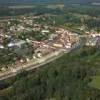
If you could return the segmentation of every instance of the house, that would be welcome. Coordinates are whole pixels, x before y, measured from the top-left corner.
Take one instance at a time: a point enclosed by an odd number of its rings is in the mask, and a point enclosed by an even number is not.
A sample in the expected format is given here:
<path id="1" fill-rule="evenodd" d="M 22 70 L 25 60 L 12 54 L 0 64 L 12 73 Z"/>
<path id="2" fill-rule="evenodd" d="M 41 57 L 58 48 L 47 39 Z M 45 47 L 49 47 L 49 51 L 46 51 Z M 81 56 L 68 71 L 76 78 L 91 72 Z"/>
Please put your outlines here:
<path id="1" fill-rule="evenodd" d="M 66 49 L 71 48 L 72 44 L 70 42 L 66 44 L 65 47 Z"/>
<path id="2" fill-rule="evenodd" d="M 40 32 L 45 33 L 49 33 L 51 31 L 47 30 L 43 30 Z"/>
<path id="3" fill-rule="evenodd" d="M 91 34 L 92 37 L 95 37 L 100 36 L 100 34 Z"/>
<path id="4" fill-rule="evenodd" d="M 0 33 L 3 33 L 4 32 L 4 28 L 2 27 L 0 27 Z"/>
<path id="5" fill-rule="evenodd" d="M 96 43 L 97 48 L 100 48 L 100 37 L 99 35 Z"/>
<path id="6" fill-rule="evenodd" d="M 98 39 L 98 37 L 92 37 L 94 38 L 90 38 L 87 42 L 86 45 L 89 46 L 96 46 Z"/>
<path id="7" fill-rule="evenodd" d="M 53 46 L 58 48 L 62 48 L 64 46 L 62 44 L 54 43 Z"/>
<path id="8" fill-rule="evenodd" d="M 16 46 L 20 47 L 27 42 L 23 40 L 18 40 L 20 41 L 15 41 L 8 43 L 8 47 L 12 47 Z"/>
<path id="9" fill-rule="evenodd" d="M 2 45 L 0 45 L 0 49 L 4 49 L 4 46 Z"/>
<path id="10" fill-rule="evenodd" d="M 49 36 L 49 40 L 51 40 L 51 41 L 58 36 L 56 35 L 58 34 L 52 34 Z"/>
<path id="11" fill-rule="evenodd" d="M 15 44 L 11 42 L 7 45 L 9 48 L 14 46 Z"/>

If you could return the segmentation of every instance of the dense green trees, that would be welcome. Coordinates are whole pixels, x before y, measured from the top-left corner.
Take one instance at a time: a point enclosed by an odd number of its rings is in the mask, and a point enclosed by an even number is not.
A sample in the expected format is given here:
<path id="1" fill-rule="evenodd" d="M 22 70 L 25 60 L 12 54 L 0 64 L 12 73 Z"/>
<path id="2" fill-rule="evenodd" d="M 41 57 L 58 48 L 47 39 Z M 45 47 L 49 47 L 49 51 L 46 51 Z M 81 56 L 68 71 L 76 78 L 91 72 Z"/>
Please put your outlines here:
<path id="1" fill-rule="evenodd" d="M 98 90 L 92 88 L 88 85 L 91 80 L 91 78 L 94 74 L 97 67 L 100 65 L 96 66 L 95 65 L 99 60 L 100 55 L 99 51 L 95 48 L 91 48 L 84 47 L 76 52 L 70 53 L 72 54 L 67 54 L 60 58 L 38 69 L 33 73 L 27 75 L 26 72 L 19 76 L 19 78 L 15 78 L 14 82 L 12 83 L 11 84 L 10 88 L 7 89 L 4 95 L 7 99 L 3 99 L 3 97 L 2 96 L 2 100 L 99 100 L 100 98 L 100 91 L 98 92 L 97 92 Z M 96 61 L 94 63 L 93 61 L 96 57 Z M 85 54 L 84 56 L 82 55 Z M 97 56 L 94 56 L 95 55 Z M 1 92 L 2 94 L 2 91 Z"/>

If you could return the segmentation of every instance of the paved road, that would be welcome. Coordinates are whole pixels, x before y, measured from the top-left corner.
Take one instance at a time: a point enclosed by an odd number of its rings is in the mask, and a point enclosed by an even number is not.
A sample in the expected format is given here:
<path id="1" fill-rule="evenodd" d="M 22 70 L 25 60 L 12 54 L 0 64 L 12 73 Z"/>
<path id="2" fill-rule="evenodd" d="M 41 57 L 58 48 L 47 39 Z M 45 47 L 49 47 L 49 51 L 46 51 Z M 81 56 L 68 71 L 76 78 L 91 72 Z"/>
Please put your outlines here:
<path id="1" fill-rule="evenodd" d="M 83 37 L 81 40 L 80 38 L 80 42 L 74 45 L 71 49 L 64 51 L 65 50 L 60 50 L 56 52 L 46 56 L 41 59 L 39 59 L 35 62 L 36 63 L 32 62 L 21 67 L 19 67 L 15 69 L 11 70 L 7 72 L 7 71 L 4 73 L 0 74 L 0 80 L 4 80 L 9 78 L 15 76 L 23 70 L 26 70 L 27 71 L 35 69 L 42 66 L 43 65 L 44 65 L 53 61 L 56 59 L 60 58 L 62 56 L 66 53 L 72 52 L 77 49 L 84 45 L 85 42 L 82 41 L 85 41 Z"/>
<path id="2" fill-rule="evenodd" d="M 9 71 L 4 73 L 0 75 L 0 80 L 5 80 L 6 79 L 14 76 L 21 72 L 21 70 L 25 70 L 28 71 L 39 67 L 53 61 L 54 60 L 64 55 L 64 51 L 60 50 L 60 51 L 53 53 L 47 56 L 42 58 L 43 59 L 39 59 L 34 63 L 35 62 L 31 63 L 30 63 L 24 66 L 16 68 L 17 69 L 13 69 L 16 71 L 11 70 L 13 71 Z"/>

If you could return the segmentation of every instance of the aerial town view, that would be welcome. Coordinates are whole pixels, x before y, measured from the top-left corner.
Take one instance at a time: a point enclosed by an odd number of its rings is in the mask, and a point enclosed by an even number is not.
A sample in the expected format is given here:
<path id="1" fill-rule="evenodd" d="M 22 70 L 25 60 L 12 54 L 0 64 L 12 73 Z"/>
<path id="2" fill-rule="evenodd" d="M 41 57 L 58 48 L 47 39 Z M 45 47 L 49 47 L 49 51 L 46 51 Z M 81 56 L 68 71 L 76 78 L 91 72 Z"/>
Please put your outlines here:
<path id="1" fill-rule="evenodd" d="M 98 0 L 0 0 L 0 100 L 100 100 L 100 1 Z"/>

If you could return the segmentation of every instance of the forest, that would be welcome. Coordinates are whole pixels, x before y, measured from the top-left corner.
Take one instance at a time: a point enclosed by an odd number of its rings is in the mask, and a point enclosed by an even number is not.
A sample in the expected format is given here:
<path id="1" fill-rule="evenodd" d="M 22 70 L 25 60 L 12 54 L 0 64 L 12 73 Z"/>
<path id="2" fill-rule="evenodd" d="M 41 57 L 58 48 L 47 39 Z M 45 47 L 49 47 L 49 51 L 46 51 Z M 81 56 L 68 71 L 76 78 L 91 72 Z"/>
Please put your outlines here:
<path id="1" fill-rule="evenodd" d="M 98 84 L 100 84 L 100 62 L 100 54 L 99 49 L 98 49 L 95 47 L 87 47 L 85 46 L 77 50 L 65 55 L 62 57 L 46 65 L 42 66 L 34 71 L 31 72 L 31 73 L 23 71 L 23 72 L 10 80 L 6 80 L 4 81 L 5 85 L 5 88 L 2 88 L 0 91 L 0 100 L 100 100 L 100 85 L 96 85 L 93 80 L 96 80 L 96 82 L 99 82 Z M 97 78 L 95 77 L 99 77 L 99 79 Z"/>

